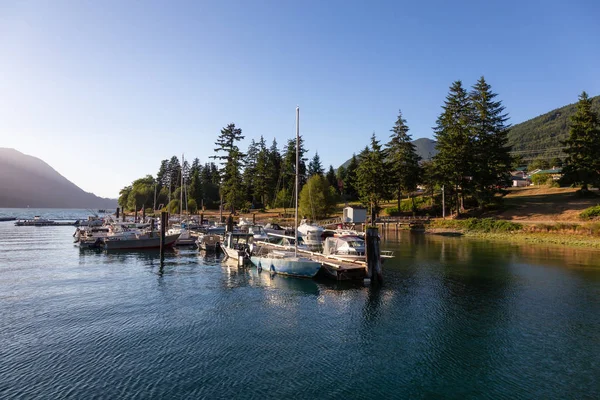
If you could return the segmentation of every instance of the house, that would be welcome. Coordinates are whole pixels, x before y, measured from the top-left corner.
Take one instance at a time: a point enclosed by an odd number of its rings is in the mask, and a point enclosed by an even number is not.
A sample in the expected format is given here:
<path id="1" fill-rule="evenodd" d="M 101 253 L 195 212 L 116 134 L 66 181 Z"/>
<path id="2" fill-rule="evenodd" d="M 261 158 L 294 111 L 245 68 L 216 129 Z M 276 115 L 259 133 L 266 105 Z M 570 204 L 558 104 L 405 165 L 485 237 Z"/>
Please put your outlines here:
<path id="1" fill-rule="evenodd" d="M 517 175 L 513 175 L 511 176 L 512 186 L 515 187 L 525 187 L 530 185 L 530 181 L 522 176 Z"/>
<path id="2" fill-rule="evenodd" d="M 539 169 L 536 170 L 531 172 L 529 176 L 533 176 L 539 174 L 546 174 L 551 176 L 554 181 L 555 181 L 559 180 L 562 176 L 562 168 L 557 167 L 553 167 L 552 169 L 543 170 Z"/>
<path id="3" fill-rule="evenodd" d="M 364 208 L 346 206 L 348 207 L 344 207 L 343 212 L 342 223 L 362 223 L 366 222 L 367 210 Z"/>

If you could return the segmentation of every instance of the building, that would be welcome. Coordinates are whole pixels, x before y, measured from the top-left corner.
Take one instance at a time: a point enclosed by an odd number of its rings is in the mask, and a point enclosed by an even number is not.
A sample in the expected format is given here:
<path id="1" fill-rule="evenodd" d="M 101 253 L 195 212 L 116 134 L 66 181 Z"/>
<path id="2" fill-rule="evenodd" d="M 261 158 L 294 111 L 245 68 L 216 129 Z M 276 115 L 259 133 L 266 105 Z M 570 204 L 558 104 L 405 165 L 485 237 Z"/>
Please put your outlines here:
<path id="1" fill-rule="evenodd" d="M 348 207 L 344 207 L 343 212 L 342 223 L 362 223 L 366 222 L 367 212 L 365 208 L 346 206 Z"/>

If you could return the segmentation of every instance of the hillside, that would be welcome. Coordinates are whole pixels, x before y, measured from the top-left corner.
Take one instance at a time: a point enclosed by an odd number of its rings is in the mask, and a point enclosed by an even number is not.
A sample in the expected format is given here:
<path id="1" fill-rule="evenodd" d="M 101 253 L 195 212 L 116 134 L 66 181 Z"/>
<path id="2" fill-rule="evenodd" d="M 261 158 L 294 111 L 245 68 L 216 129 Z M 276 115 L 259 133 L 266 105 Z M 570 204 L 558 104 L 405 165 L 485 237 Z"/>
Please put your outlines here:
<path id="1" fill-rule="evenodd" d="M 26 155 L 16 150 L 8 148 L 0 148 L 0 207 L 22 207 L 45 208 L 117 208 L 117 200 L 101 198 L 91 193 L 86 192 L 68 180 L 46 163 L 38 158 Z"/>
<path id="2" fill-rule="evenodd" d="M 436 141 L 428 138 L 420 138 L 411 142 L 415 145 L 417 153 L 422 159 L 426 161 L 430 159 L 437 154 L 436 145 Z M 351 158 L 344 162 L 341 167 L 347 168 L 351 160 Z M 355 154 L 358 156 L 358 153 Z"/>
<path id="3" fill-rule="evenodd" d="M 576 104 L 574 103 L 554 110 L 516 125 L 511 128 L 509 135 L 509 144 L 513 146 L 513 150 L 514 154 L 522 157 L 525 164 L 539 156 L 549 160 L 554 157 L 558 156 L 562 158 L 565 155 L 560 153 L 562 148 L 560 142 L 568 138 L 570 117 L 576 113 Z M 600 95 L 593 98 L 593 108 L 596 112 L 600 112 Z"/>

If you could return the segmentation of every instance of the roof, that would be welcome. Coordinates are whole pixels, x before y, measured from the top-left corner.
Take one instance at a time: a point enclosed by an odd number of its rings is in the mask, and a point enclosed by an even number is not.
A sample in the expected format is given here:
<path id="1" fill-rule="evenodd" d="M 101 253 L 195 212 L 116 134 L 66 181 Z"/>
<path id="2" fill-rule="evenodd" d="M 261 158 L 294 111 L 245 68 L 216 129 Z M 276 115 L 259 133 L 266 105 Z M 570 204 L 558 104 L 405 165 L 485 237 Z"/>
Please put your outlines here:
<path id="1" fill-rule="evenodd" d="M 525 181 L 526 179 L 520 176 L 517 176 L 513 175 L 512 177 L 511 175 L 511 180 L 516 181 L 514 180 L 519 181 Z"/>
<path id="2" fill-rule="evenodd" d="M 530 175 L 541 174 L 558 174 L 562 173 L 562 168 L 553 168 L 555 169 L 540 170 L 533 173 Z"/>
<path id="3" fill-rule="evenodd" d="M 525 172 L 527 171 L 527 167 L 518 167 L 514 169 L 516 170 L 514 171 L 518 171 Z"/>

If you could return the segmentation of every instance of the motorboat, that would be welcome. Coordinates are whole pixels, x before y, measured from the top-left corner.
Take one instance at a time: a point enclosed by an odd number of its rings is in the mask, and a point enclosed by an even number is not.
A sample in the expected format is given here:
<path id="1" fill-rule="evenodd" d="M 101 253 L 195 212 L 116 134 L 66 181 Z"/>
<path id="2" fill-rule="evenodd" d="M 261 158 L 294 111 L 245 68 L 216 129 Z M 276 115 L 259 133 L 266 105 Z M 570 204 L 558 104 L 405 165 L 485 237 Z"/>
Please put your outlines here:
<path id="1" fill-rule="evenodd" d="M 239 231 L 234 231 L 225 233 L 223 242 L 220 243 L 220 247 L 226 255 L 228 257 L 239 261 L 240 263 L 247 259 L 249 259 L 253 249 L 253 245 L 254 237 L 252 233 L 250 233 Z"/>

